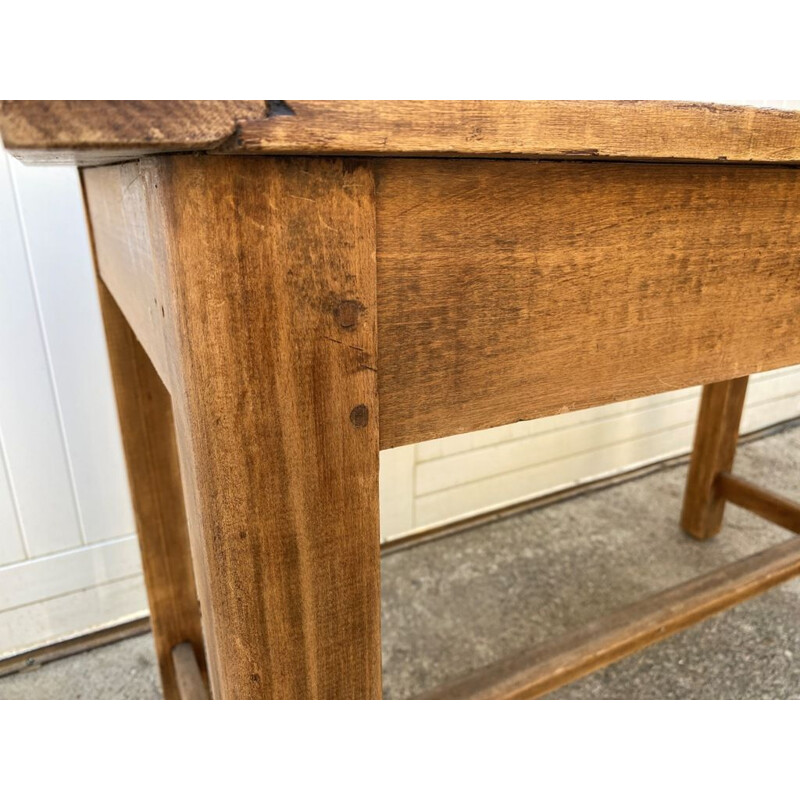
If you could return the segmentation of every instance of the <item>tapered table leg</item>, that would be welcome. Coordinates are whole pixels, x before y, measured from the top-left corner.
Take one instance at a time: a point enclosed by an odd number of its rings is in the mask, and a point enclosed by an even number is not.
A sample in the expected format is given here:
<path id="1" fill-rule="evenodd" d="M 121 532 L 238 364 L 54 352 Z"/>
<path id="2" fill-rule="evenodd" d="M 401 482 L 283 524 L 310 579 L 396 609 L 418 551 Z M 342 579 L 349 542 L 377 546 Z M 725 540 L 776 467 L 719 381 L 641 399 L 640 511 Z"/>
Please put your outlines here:
<path id="1" fill-rule="evenodd" d="M 153 632 L 164 698 L 180 699 L 171 651 L 178 643 L 189 642 L 193 647 L 202 672 L 205 668 L 199 604 L 195 587 L 170 396 L 114 300 L 102 282 L 98 281 L 99 292 L 139 541 Z"/>
<path id="2" fill-rule="evenodd" d="M 703 389 L 685 495 L 681 523 L 686 532 L 698 539 L 710 538 L 719 532 L 722 523 L 725 501 L 715 482 L 719 473 L 731 471 L 734 459 L 741 417 L 748 380 L 746 376 L 741 378 L 707 385 Z"/>
<path id="3" fill-rule="evenodd" d="M 372 173 L 366 168 L 328 159 L 262 159 L 176 156 L 158 159 L 149 183 L 156 197 L 153 226 L 161 226 L 164 241 L 163 280 L 176 420 L 213 696 L 220 698 L 379 698 L 381 690 L 375 238 Z"/>

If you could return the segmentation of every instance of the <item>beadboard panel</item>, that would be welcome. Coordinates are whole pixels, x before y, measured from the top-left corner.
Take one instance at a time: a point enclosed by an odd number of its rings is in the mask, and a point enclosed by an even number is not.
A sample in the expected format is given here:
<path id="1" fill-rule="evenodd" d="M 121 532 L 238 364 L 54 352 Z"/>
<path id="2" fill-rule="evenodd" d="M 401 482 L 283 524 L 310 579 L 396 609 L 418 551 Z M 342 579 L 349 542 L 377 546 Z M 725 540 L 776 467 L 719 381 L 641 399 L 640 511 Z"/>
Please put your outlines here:
<path id="1" fill-rule="evenodd" d="M 0 277 L 0 428 L 4 453 L 13 493 L 20 517 L 20 527 L 27 555 L 34 557 L 75 547 L 84 543 L 76 502 L 46 341 L 43 336 L 35 288 L 29 268 L 27 250 L 20 221 L 7 157 L 4 152 L 0 160 L 0 241 L 3 249 Z"/>
<path id="2" fill-rule="evenodd" d="M 53 378 L 84 536 L 89 544 L 134 532 L 134 519 L 129 499 L 119 430 L 95 286 L 95 280 L 82 206 L 77 202 L 64 202 L 64 198 L 80 197 L 78 177 L 74 168 L 29 169 L 12 158 L 12 175 L 28 250 L 30 272 L 37 290 L 42 331 L 48 347 Z M 54 229 L 65 235 L 52 236 Z"/>
<path id="3" fill-rule="evenodd" d="M 381 540 L 385 541 L 405 534 L 414 530 L 414 497 L 415 461 L 416 453 L 414 444 L 380 452 L 380 473 L 379 490 Z"/>
<path id="4" fill-rule="evenodd" d="M 81 591 L 0 612 L 0 659 L 57 641 L 67 639 L 106 627 L 113 623 L 123 623 L 146 615 L 147 603 L 143 579 L 140 575 L 100 585 Z"/>
<path id="5" fill-rule="evenodd" d="M 18 520 L 18 516 L 13 497 L 4 455 L 1 435 L 0 438 L 0 566 L 21 560 L 26 556 Z"/>
<path id="6" fill-rule="evenodd" d="M 124 578 L 138 576 L 141 572 L 141 563 L 138 543 L 134 534 L 121 539 L 93 545 L 0 568 L 0 608 L 4 611 L 74 593 Z"/>
<path id="7" fill-rule="evenodd" d="M 78 179 L 74 168 L 31 169 L 23 166 L 0 151 L 0 652 L 9 655 L 148 613 L 141 581 L 141 566 L 127 484 Z"/>

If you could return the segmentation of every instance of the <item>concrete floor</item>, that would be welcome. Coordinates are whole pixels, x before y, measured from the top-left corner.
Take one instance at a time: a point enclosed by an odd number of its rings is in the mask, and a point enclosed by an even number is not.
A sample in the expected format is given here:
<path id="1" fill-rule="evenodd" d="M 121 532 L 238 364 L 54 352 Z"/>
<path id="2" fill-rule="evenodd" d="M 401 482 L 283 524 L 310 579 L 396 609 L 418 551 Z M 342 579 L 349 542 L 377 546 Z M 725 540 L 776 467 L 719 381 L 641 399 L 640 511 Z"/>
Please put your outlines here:
<path id="1" fill-rule="evenodd" d="M 791 535 L 735 507 L 728 507 L 723 533 L 712 541 L 698 544 L 680 531 L 678 522 L 686 468 L 679 467 L 386 556 L 383 562 L 383 625 L 385 697 L 409 697 L 670 586 L 786 539 Z M 549 695 L 555 699 L 736 698 L 800 698 L 800 580 L 795 580 Z M 94 698 L 153 699 L 160 697 L 151 637 L 142 636 L 45 665 L 37 670 L 0 678 L 0 698 Z M 800 426 L 740 447 L 735 471 L 777 491 L 797 498 L 800 469 Z"/>

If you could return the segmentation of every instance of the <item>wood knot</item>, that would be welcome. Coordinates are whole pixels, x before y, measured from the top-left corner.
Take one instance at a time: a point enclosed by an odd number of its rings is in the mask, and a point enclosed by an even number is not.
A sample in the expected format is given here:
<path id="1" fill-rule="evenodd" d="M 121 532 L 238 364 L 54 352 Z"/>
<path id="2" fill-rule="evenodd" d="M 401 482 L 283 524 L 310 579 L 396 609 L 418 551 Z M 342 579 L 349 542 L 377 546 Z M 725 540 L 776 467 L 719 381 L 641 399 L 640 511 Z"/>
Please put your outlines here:
<path id="1" fill-rule="evenodd" d="M 366 405 L 360 404 L 353 408 L 350 413 L 350 420 L 353 426 L 357 428 L 364 428 L 368 423 L 369 415 L 369 411 Z"/>
<path id="2" fill-rule="evenodd" d="M 340 327 L 345 328 L 353 327 L 357 322 L 361 310 L 361 306 L 359 302 L 352 300 L 345 300 L 338 305 L 334 312 L 335 318 Z"/>

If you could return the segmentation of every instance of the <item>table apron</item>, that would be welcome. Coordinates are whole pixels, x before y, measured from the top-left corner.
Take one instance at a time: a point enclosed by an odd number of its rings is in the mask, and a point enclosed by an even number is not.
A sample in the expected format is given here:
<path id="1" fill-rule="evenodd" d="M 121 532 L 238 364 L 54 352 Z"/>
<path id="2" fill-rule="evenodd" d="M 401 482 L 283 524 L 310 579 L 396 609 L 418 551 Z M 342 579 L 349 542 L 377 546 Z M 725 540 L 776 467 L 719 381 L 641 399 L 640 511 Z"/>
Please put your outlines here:
<path id="1" fill-rule="evenodd" d="M 372 363 L 377 365 L 380 411 L 380 447 L 385 448 L 742 376 L 800 362 L 800 172 L 796 168 L 739 165 L 500 161 L 476 159 L 353 159 L 374 172 L 377 243 L 378 350 Z M 171 373 L 169 348 L 165 344 L 163 291 L 154 265 L 165 249 L 149 221 L 161 198 L 156 176 L 160 163 L 183 156 L 162 156 L 131 163 L 83 170 L 100 273 L 168 388 Z"/>

